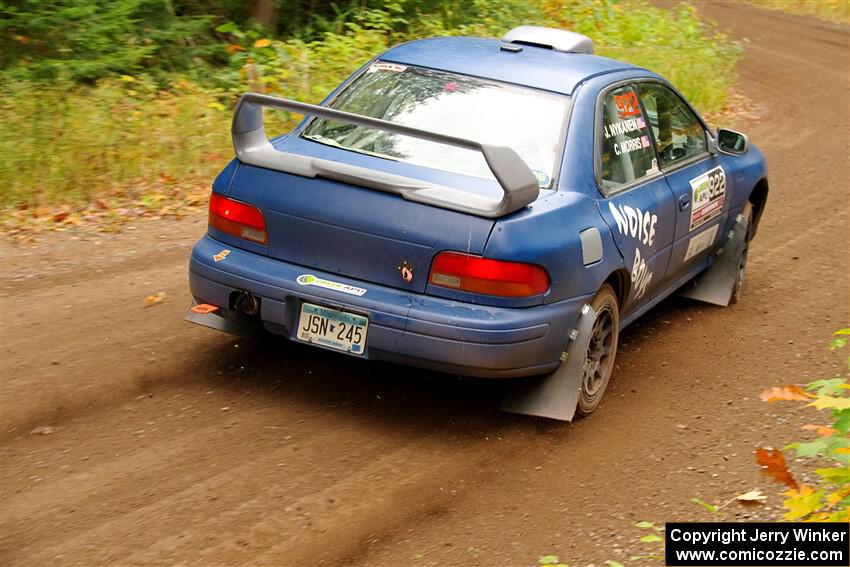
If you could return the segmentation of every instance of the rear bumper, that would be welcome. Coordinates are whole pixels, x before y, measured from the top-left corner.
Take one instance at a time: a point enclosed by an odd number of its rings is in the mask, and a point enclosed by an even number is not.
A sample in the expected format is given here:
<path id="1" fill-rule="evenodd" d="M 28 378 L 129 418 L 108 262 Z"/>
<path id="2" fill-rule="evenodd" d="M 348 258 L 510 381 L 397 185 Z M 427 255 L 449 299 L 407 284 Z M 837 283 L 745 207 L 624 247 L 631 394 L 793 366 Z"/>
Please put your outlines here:
<path id="1" fill-rule="evenodd" d="M 301 305 L 305 301 L 361 314 L 370 318 L 366 350 L 359 358 L 388 361 L 463 375 L 494 378 L 525 376 L 545 373 L 557 367 L 569 332 L 577 321 L 582 305 L 590 300 L 589 296 L 528 308 L 499 308 L 447 300 L 377 285 L 305 268 L 225 245 L 207 235 L 196 244 L 191 254 L 189 276 L 191 292 L 196 301 L 227 308 L 234 292 L 247 291 L 261 299 L 258 317 L 266 328 L 293 340 Z M 308 274 L 368 290 L 361 296 L 297 283 L 297 277 Z M 213 257 L 227 247 L 231 252 L 217 263 Z"/>

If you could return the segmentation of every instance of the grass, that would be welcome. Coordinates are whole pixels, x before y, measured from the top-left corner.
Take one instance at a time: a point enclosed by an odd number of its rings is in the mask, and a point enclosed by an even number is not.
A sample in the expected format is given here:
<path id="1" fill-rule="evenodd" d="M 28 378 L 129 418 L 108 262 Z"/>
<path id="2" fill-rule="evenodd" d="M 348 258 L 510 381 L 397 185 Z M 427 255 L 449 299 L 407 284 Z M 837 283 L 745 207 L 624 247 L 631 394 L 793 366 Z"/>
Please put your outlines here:
<path id="1" fill-rule="evenodd" d="M 794 14 L 812 16 L 823 20 L 844 23 L 850 23 L 850 0 L 746 0 L 751 4 L 764 8 Z"/>
<path id="2" fill-rule="evenodd" d="M 481 2 L 487 15 L 471 24 L 445 26 L 424 16 L 399 32 L 372 12 L 311 44 L 295 39 L 271 40 L 240 32 L 229 46 L 221 45 L 231 53 L 230 66 L 207 70 L 211 78 L 203 83 L 175 76 L 166 85 L 143 76 L 104 79 L 91 86 L 62 81 L 47 84 L 1 78 L 2 135 L 0 139 L 0 211 L 8 222 L 11 211 L 42 211 L 47 207 L 81 210 L 96 200 L 147 201 L 171 184 L 207 186 L 232 155 L 229 128 L 232 109 L 239 94 L 250 88 L 315 103 L 371 56 L 390 45 L 424 35 L 455 34 L 499 37 L 512 26 L 531 23 L 575 30 L 593 37 L 598 53 L 645 66 L 669 78 L 699 108 L 708 114 L 726 105 L 740 47 L 704 24 L 689 4 L 672 11 L 658 9 L 641 0 L 579 0 L 568 3 L 552 0 Z M 270 131 L 282 132 L 294 125 L 296 117 L 284 116 Z"/>
<path id="3" fill-rule="evenodd" d="M 61 84 L 38 86 L 31 84 L 4 85 L 2 101 L 3 121 L 1 176 L 3 181 L 3 205 L 83 203 L 120 189 L 131 191 L 130 197 L 136 197 L 155 181 L 206 177 L 228 159 L 228 113 L 222 110 L 214 94 L 197 89 L 192 84 L 176 85 L 173 90 L 142 94 L 135 87 L 135 82 L 110 80 L 101 82 L 94 87 L 76 88 Z"/>

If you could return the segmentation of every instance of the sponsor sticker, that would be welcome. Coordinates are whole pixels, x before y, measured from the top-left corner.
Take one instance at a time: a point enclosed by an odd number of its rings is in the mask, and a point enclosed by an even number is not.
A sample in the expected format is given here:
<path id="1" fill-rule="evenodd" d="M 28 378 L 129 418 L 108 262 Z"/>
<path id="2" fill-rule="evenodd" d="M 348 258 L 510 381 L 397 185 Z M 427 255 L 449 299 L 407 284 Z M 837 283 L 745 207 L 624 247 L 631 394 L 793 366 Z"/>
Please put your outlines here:
<path id="1" fill-rule="evenodd" d="M 218 253 L 213 256 L 213 258 L 215 262 L 219 262 L 225 259 L 231 252 L 231 251 L 227 249 L 223 249 Z"/>
<path id="2" fill-rule="evenodd" d="M 692 237 L 689 242 L 687 250 L 684 257 L 685 262 L 711 247 L 715 240 L 719 227 L 716 223 L 714 226 Z"/>
<path id="3" fill-rule="evenodd" d="M 371 73 L 379 71 L 402 72 L 406 70 L 408 66 L 393 63 L 379 62 L 373 64 L 368 67 L 367 73 Z"/>
<path id="4" fill-rule="evenodd" d="M 320 278 L 311 274 L 304 274 L 297 277 L 296 281 L 299 285 L 306 286 L 315 286 L 357 296 L 363 296 L 367 291 L 367 289 L 357 287 L 342 283 Z"/>
<path id="5" fill-rule="evenodd" d="M 690 225 L 690 230 L 694 230 L 722 214 L 725 203 L 726 189 L 726 176 L 723 167 L 719 166 L 691 180 L 690 184 L 692 189 L 692 203 Z"/>
<path id="6" fill-rule="evenodd" d="M 539 187 L 545 188 L 549 186 L 551 180 L 550 176 L 543 171 L 536 169 L 532 169 L 533 173 L 537 179 Z"/>

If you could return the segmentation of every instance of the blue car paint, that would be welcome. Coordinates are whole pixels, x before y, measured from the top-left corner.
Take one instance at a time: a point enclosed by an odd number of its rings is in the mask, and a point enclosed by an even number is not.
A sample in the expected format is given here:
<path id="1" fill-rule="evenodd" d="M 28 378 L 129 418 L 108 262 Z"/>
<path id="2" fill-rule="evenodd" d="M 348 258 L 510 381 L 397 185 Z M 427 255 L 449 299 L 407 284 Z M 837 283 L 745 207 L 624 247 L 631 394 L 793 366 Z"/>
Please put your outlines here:
<path id="1" fill-rule="evenodd" d="M 194 248 L 190 262 L 190 286 L 197 301 L 227 307 L 233 291 L 246 290 L 262 298 L 260 318 L 269 329 L 293 338 L 301 303 L 307 301 L 366 315 L 370 321 L 367 349 L 362 358 L 391 361 L 462 374 L 489 377 L 528 376 L 557 368 L 570 330 L 575 326 L 581 308 L 609 278 L 620 272 L 628 287 L 621 308 L 623 328 L 712 263 L 711 252 L 732 224 L 756 183 L 766 176 L 763 157 L 754 146 L 743 156 L 709 155 L 697 164 L 651 179 L 613 197 L 604 199 L 597 186 L 594 149 L 599 96 L 614 83 L 639 79 L 665 80 L 649 71 L 605 58 L 526 47 L 519 54 L 499 51 L 499 41 L 469 38 L 437 38 L 407 43 L 388 50 L 365 65 L 324 100 L 326 104 L 375 60 L 427 67 L 538 88 L 570 96 L 567 134 L 555 189 L 546 191 L 529 207 L 495 221 L 406 201 L 402 197 L 323 179 L 310 179 L 231 162 L 213 183 L 213 191 L 260 206 L 266 218 L 270 244 L 266 246 L 241 240 L 210 228 Z M 545 295 L 519 299 L 482 296 L 426 284 L 432 257 L 441 250 L 459 250 L 494 258 L 544 265 L 552 285 Z M 686 265 L 681 260 L 690 237 L 674 198 L 677 186 L 719 163 L 727 170 L 727 208 L 717 220 L 718 235 L 712 248 Z M 292 133 L 272 141 L 277 149 L 345 162 L 487 194 L 495 191 L 494 182 L 321 145 L 298 136 L 310 119 L 305 119 Z M 608 202 L 650 212 L 659 218 L 651 247 L 620 235 Z M 297 284 L 296 277 L 307 273 L 369 290 L 361 297 Z M 584 267 L 578 233 L 587 228 L 597 228 L 602 236 L 603 259 Z M 636 247 L 654 276 L 639 298 L 631 279 Z M 416 277 L 409 287 L 401 282 L 393 266 L 404 259 L 411 264 Z M 219 264 L 212 257 L 224 248 L 232 253 Z"/>
<path id="2" fill-rule="evenodd" d="M 380 56 L 381 60 L 448 71 L 531 87 L 569 95 L 581 83 L 596 75 L 624 69 L 634 69 L 634 65 L 590 54 L 564 53 L 546 49 L 527 47 L 518 52 L 505 52 L 500 50 L 501 42 L 493 39 L 458 37 L 438 37 L 409 42 L 390 49 Z"/>
<path id="3" fill-rule="evenodd" d="M 590 298 L 580 297 L 532 309 L 499 308 L 462 303 L 363 282 L 285 263 L 257 254 L 233 248 L 224 260 L 216 262 L 211 258 L 222 249 L 223 243 L 207 234 L 194 246 L 190 261 L 190 289 L 195 298 L 214 305 L 228 305 L 233 290 L 248 290 L 262 298 L 260 318 L 275 331 L 294 337 L 293 326 L 303 301 L 346 310 L 367 316 L 369 320 L 368 344 L 363 358 L 399 362 L 408 356 L 418 366 L 485 377 L 507 377 L 537 374 L 557 367 L 559 352 L 551 353 L 551 343 L 560 344 L 577 318 L 578 309 Z M 319 288 L 300 286 L 295 279 L 305 273 L 368 289 L 367 293 L 359 297 Z"/>

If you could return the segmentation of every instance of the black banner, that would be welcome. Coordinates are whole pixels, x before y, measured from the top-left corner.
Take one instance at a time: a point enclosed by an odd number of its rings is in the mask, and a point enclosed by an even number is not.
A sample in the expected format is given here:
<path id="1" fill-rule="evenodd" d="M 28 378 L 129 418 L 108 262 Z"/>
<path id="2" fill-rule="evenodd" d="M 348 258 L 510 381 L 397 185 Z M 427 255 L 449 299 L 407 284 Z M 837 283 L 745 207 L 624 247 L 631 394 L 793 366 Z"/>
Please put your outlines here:
<path id="1" fill-rule="evenodd" d="M 763 522 L 741 523 L 699 523 L 667 523 L 665 533 L 666 540 L 665 555 L 666 565 L 693 567 L 707 566 L 770 567 L 776 566 L 829 567 L 850 566 L 850 523 L 771 523 Z"/>

